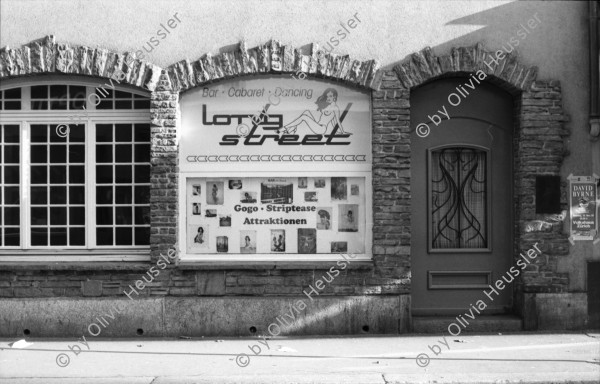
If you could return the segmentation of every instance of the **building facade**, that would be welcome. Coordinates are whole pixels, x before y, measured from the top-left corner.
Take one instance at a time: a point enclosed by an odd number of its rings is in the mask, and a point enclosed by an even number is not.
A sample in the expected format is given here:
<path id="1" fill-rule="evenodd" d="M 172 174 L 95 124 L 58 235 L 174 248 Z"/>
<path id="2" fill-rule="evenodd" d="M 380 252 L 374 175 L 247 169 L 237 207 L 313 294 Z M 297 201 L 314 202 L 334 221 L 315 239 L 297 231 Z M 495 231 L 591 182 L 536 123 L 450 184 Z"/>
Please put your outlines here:
<path id="1" fill-rule="evenodd" d="M 90 332 L 90 324 L 103 325 L 93 337 L 335 334 L 575 329 L 600 326 L 600 244 L 597 240 L 600 162 L 598 135 L 598 77 L 597 2 L 377 2 L 325 2 L 310 10 L 305 2 L 230 2 L 234 15 L 215 2 L 156 2 L 153 10 L 135 2 L 126 9 L 111 0 L 81 8 L 83 2 L 61 3 L 4 1 L 2 7 L 0 66 L 1 187 L 0 336 L 78 336 Z M 60 16 L 36 22 L 52 9 Z M 136 14 L 136 31 L 127 21 Z"/>

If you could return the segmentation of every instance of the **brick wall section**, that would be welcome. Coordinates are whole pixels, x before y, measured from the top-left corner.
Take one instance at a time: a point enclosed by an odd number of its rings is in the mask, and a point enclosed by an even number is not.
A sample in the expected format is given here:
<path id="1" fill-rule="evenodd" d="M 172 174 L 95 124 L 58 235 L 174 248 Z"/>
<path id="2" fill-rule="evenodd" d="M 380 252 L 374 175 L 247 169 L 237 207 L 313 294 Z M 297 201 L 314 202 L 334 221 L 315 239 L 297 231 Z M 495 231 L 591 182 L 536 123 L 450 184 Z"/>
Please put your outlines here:
<path id="1" fill-rule="evenodd" d="M 536 80 L 529 89 L 522 92 L 521 101 L 520 127 L 515 136 L 515 150 L 519 161 L 515 169 L 516 223 L 519 229 L 518 248 L 522 252 L 531 249 L 535 241 L 539 243 L 538 247 L 543 251 L 543 255 L 535 259 L 527 268 L 518 284 L 523 286 L 518 288 L 527 293 L 565 292 L 568 286 L 568 273 L 557 273 L 557 258 L 569 254 L 568 234 L 562 232 L 562 225 L 553 225 L 551 232 L 536 232 L 524 233 L 525 221 L 541 219 L 546 215 L 535 215 L 535 179 L 537 175 L 560 175 L 560 170 L 563 159 L 568 154 L 563 139 L 571 133 L 564 127 L 568 119 L 562 108 L 561 88 L 558 81 L 544 81 Z M 568 209 L 567 194 L 567 182 L 562 182 L 561 209 Z"/>
<path id="2" fill-rule="evenodd" d="M 410 114 L 409 91 L 404 89 L 393 71 L 385 71 L 382 76 L 380 91 L 373 91 L 373 146 L 373 205 L 374 219 L 373 236 L 374 242 L 373 255 L 377 272 L 381 277 L 408 278 L 410 273 L 411 204 L 410 193 Z M 409 284 L 397 287 L 397 292 L 409 292 Z"/>
<path id="3" fill-rule="evenodd" d="M 177 250 L 178 204 L 178 160 L 177 127 L 178 93 L 171 91 L 171 82 L 164 70 L 151 97 L 151 194 L 150 198 L 151 218 L 151 236 L 150 240 L 152 261 L 156 262 L 160 254 L 167 255 L 169 249 Z"/>

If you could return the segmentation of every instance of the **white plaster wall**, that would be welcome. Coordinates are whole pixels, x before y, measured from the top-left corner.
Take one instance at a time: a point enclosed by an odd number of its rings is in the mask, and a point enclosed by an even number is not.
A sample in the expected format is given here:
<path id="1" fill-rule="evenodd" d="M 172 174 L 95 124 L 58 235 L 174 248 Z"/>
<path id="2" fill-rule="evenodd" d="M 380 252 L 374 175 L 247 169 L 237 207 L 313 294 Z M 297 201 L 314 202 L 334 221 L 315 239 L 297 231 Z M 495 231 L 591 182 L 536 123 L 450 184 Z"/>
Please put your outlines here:
<path id="1" fill-rule="evenodd" d="M 455 1 L 341 0 L 321 1 L 297 0 L 229 0 L 221 1 L 199 0 L 95 0 L 1 0 L 0 5 L 0 46 L 17 46 L 53 33 L 58 41 L 107 48 L 117 51 L 135 51 L 141 48 L 172 15 L 177 13 L 182 23 L 144 59 L 164 67 L 185 58 L 195 59 L 206 53 L 228 48 L 245 38 L 251 47 L 273 38 L 299 47 L 312 42 L 324 43 L 341 28 L 339 24 L 358 14 L 361 23 L 334 50 L 338 53 L 347 53 L 359 59 L 375 58 L 385 67 L 390 67 L 410 54 L 428 45 L 438 54 L 448 53 L 451 47 L 470 45 L 480 41 L 489 49 L 498 49 L 516 34 L 520 23 L 525 24 L 536 12 L 541 23 L 517 48 L 523 64 L 539 66 L 539 78 L 561 80 L 565 111 L 571 116 L 569 146 L 571 152 L 563 167 L 563 178 L 570 174 L 583 175 L 592 174 L 592 144 L 588 132 L 589 77 L 588 72 L 588 1 Z M 579 243 L 571 249 L 571 254 L 559 263 L 560 271 L 569 271 L 573 290 L 584 289 L 584 259 L 600 259 L 600 251 L 593 252 L 591 242 Z"/>

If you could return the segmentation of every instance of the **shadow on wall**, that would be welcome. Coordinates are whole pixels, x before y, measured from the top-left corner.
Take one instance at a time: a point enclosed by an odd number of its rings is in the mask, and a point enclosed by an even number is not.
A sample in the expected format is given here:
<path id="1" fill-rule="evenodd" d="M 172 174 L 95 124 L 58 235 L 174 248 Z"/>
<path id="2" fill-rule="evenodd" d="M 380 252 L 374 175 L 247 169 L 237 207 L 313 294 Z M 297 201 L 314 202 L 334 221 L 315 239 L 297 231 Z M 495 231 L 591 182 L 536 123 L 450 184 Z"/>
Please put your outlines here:
<path id="1" fill-rule="evenodd" d="M 575 37 L 581 37 L 581 45 L 579 54 L 584 53 L 579 62 L 586 63 L 588 53 L 584 34 L 576 35 L 577 28 L 571 29 L 575 35 L 561 41 L 550 40 L 553 33 L 563 36 L 566 31 L 555 28 L 562 19 L 561 12 L 565 6 L 564 2 L 544 2 L 544 7 L 539 7 L 537 2 L 512 2 L 454 20 L 445 26 L 450 26 L 468 25 L 480 28 L 459 37 L 431 47 L 435 54 L 439 56 L 451 53 L 452 48 L 471 46 L 479 42 L 489 51 L 502 49 L 502 45 L 510 51 L 509 44 L 511 37 L 517 37 L 518 45 L 513 43 L 520 57 L 519 61 L 526 65 L 541 65 L 546 59 L 547 51 L 543 48 L 551 46 L 540 44 L 540 40 L 546 40 L 550 43 L 554 44 L 563 42 L 562 46 L 552 46 L 552 51 L 570 57 L 569 51 L 573 49 Z M 381 69 L 390 70 L 398 64 L 410 59 L 410 54 L 404 58 Z M 528 20 L 535 18 L 536 13 L 539 20 L 538 26 L 532 29 L 527 24 Z M 572 7 L 578 6 L 584 9 L 583 14 L 587 13 L 587 2 L 571 2 Z M 524 28 L 528 31 L 525 38 L 519 38 L 518 30 Z M 542 69 L 542 78 L 547 78 Z M 582 29 L 585 25 L 585 20 L 582 20 Z"/>

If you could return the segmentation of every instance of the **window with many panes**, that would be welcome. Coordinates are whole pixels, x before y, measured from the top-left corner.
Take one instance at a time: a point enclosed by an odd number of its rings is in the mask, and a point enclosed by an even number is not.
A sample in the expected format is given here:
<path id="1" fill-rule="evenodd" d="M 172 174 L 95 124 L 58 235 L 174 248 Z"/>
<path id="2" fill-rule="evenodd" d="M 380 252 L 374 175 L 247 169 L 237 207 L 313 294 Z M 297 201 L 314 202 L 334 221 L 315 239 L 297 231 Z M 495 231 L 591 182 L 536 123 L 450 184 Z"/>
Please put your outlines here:
<path id="1" fill-rule="evenodd" d="M 150 235 L 150 129 L 149 96 L 136 90 L 126 89 L 99 91 L 96 87 L 104 86 L 104 82 L 57 81 L 53 79 L 33 84 L 3 84 L 0 90 L 0 255 L 9 251 L 38 252 L 55 254 L 57 250 L 72 251 L 95 251 L 148 249 Z"/>

